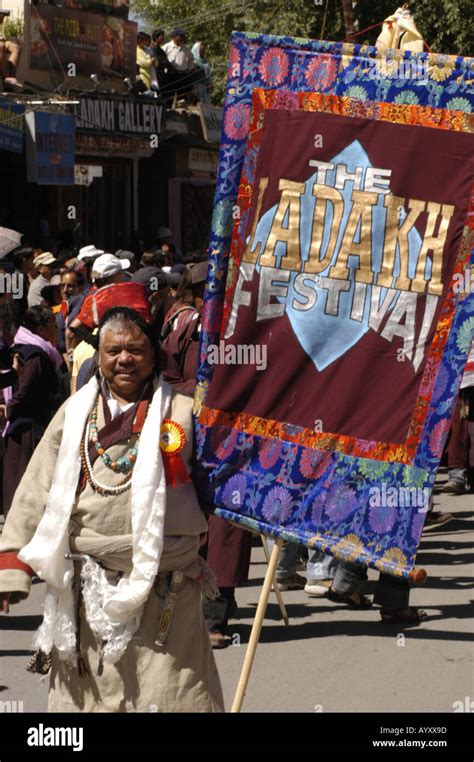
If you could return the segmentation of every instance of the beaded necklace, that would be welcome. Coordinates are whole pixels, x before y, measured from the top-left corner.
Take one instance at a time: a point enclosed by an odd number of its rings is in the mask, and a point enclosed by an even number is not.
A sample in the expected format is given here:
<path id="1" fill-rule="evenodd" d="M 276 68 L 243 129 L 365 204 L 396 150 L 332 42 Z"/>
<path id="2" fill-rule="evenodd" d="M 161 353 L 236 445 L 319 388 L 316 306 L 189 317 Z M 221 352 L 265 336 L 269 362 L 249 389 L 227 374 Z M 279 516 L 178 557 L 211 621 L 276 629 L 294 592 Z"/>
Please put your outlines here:
<path id="1" fill-rule="evenodd" d="M 87 479 L 94 491 L 104 496 L 118 495 L 123 493 L 131 487 L 131 480 L 136 459 L 138 453 L 138 449 L 136 445 L 131 448 L 128 454 L 117 459 L 117 461 L 112 461 L 100 444 L 98 437 L 97 416 L 99 400 L 98 395 L 95 405 L 88 418 L 81 442 L 81 456 L 82 466 Z M 95 477 L 89 455 L 88 445 L 91 440 L 94 444 L 97 451 L 105 464 L 112 470 L 117 473 L 126 473 L 125 479 L 115 486 L 103 484 Z M 137 445 L 138 443 L 139 433 L 137 436 Z"/>
<path id="2" fill-rule="evenodd" d="M 97 421 L 99 396 L 90 415 L 88 423 L 90 434 L 90 439 L 93 443 L 98 454 L 102 459 L 105 465 L 117 473 L 122 473 L 126 474 L 132 470 L 138 453 L 138 443 L 140 436 L 139 432 L 137 436 L 136 444 L 130 448 L 127 454 L 119 457 L 116 461 L 113 461 L 101 445 L 98 436 L 98 428 Z"/>

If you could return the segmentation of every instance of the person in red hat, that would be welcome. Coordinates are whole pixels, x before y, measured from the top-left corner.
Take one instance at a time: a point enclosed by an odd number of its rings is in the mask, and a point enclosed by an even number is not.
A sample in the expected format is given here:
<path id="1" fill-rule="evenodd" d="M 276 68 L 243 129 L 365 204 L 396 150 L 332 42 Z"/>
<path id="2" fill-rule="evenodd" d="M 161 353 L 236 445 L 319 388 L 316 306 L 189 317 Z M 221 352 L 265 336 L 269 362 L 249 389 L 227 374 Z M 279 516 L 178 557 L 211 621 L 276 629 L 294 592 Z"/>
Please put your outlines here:
<path id="1" fill-rule="evenodd" d="M 94 262 L 91 273 L 93 283 L 93 287 L 87 296 L 76 319 L 70 324 L 68 338 L 70 346 L 74 346 L 74 329 L 87 328 L 90 332 L 98 325 L 101 315 L 109 308 L 113 306 L 128 306 L 139 312 L 148 322 L 151 318 L 149 306 L 143 284 L 124 282 L 124 274 L 131 266 L 130 260 L 125 258 L 119 258 L 112 254 L 107 253 L 98 257 Z"/>
<path id="2" fill-rule="evenodd" d="M 0 607 L 5 612 L 29 594 L 33 572 L 46 582 L 45 618 L 34 639 L 35 654 L 28 666 L 30 671 L 49 676 L 49 712 L 219 712 L 224 710 L 222 691 L 202 612 L 201 598 L 216 593 L 207 564 L 199 556 L 200 538 L 207 528 L 192 479 L 193 433 L 191 399 L 172 390 L 162 377 L 155 333 L 160 326 L 148 323 L 135 311 L 126 307 L 115 307 L 105 312 L 99 324 L 99 372 L 59 409 L 38 446 L 17 491 L 0 540 Z"/>

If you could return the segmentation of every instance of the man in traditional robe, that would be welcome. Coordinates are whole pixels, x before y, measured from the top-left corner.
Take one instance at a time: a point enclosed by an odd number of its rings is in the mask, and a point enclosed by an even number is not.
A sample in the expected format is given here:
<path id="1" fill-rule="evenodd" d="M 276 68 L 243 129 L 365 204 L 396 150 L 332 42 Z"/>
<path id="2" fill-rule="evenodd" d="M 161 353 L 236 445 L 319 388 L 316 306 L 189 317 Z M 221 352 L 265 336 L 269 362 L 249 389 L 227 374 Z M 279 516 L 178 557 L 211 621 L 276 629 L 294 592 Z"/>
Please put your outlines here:
<path id="1" fill-rule="evenodd" d="M 9 605 L 27 597 L 34 572 L 47 582 L 43 623 L 35 637 L 36 653 L 30 668 L 50 675 L 49 711 L 151 712 L 223 711 L 222 692 L 201 607 L 202 588 L 212 594 L 212 579 L 198 552 L 201 537 L 208 529 L 190 477 L 192 453 L 192 400 L 173 391 L 154 370 L 157 366 L 153 329 L 133 310 L 117 306 L 106 312 L 99 325 L 99 373 L 60 408 L 37 447 L 15 496 L 0 542 L 0 608 L 8 613 Z"/>

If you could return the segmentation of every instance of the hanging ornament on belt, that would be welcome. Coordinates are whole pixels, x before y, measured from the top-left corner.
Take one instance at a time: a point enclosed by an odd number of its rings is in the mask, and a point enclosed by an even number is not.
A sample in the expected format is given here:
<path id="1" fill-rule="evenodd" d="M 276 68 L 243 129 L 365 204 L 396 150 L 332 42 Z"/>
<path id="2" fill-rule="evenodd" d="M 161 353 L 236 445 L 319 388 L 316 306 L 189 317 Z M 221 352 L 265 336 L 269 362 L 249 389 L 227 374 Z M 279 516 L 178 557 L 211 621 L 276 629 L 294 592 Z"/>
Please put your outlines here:
<path id="1" fill-rule="evenodd" d="M 186 442 L 185 432 L 179 424 L 170 419 L 165 419 L 162 423 L 160 437 L 160 448 L 162 453 L 167 485 L 174 486 L 189 482 L 190 478 L 183 460 L 180 454 L 184 447 Z"/>

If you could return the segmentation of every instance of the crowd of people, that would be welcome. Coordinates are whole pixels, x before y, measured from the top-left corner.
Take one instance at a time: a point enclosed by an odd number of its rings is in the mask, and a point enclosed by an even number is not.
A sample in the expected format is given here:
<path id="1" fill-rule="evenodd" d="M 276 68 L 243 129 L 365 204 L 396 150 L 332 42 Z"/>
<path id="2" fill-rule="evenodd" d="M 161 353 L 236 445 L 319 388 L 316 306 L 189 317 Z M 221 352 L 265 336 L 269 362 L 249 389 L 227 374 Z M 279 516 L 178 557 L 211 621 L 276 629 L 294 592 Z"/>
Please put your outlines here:
<path id="1" fill-rule="evenodd" d="M 137 71 L 134 81 L 126 79 L 129 88 L 136 94 L 141 94 L 151 97 L 158 97 L 168 100 L 175 96 L 191 103 L 202 102 L 210 105 L 212 90 L 212 67 L 206 55 L 206 45 L 204 41 L 197 40 L 190 49 L 187 44 L 187 35 L 185 30 L 176 27 L 171 33 L 170 38 L 166 43 L 166 31 L 158 27 L 150 34 L 142 30 L 138 32 L 136 58 Z M 19 93 L 31 91 L 17 80 L 17 72 L 21 51 L 21 43 L 17 40 L 8 39 L 3 32 L 3 25 L 10 12 L 0 10 L 0 84 L 4 90 Z"/>
<path id="2" fill-rule="evenodd" d="M 211 103 L 212 83 L 212 72 L 211 65 L 206 56 L 206 44 L 202 41 L 197 41 L 190 49 L 187 45 L 187 35 L 183 29 L 177 28 L 172 31 L 170 40 L 165 43 L 166 34 L 164 29 L 155 29 L 151 35 L 144 31 L 139 31 L 137 39 L 137 79 L 135 85 L 142 94 L 168 99 L 176 95 L 190 102 L 200 101 L 207 104 Z"/>
<path id="3" fill-rule="evenodd" d="M 34 573 L 46 581 L 48 614 L 38 634 L 31 670 L 51 674 L 50 708 L 66 707 L 70 711 L 137 711 L 158 700 L 164 711 L 221 711 L 222 694 L 211 649 L 229 646 L 229 622 L 237 612 L 235 590 L 248 580 L 252 534 L 212 514 L 212 507 L 195 487 L 202 474 L 194 457 L 191 413 L 198 365 L 201 318 L 208 264 L 205 252 L 182 253 L 173 244 L 171 229 L 159 228 L 156 245 L 140 253 L 123 249 L 110 253 L 90 243 L 75 251 L 50 252 L 21 245 L 21 234 L 0 227 L 0 281 L 16 285 L 0 292 L 0 377 L 3 474 L 3 510 L 6 520 L 0 543 L 0 609 L 27 597 Z M 426 614 L 409 605 L 409 582 L 381 573 L 373 602 L 364 595 L 367 569 L 287 543 L 283 547 L 276 575 L 280 591 L 304 589 L 309 597 L 323 596 L 357 610 L 380 604 L 382 621 L 416 626 Z M 449 480 L 442 489 L 456 496 L 473 487 L 474 344 L 470 353 L 454 414 L 447 454 Z M 447 523 L 453 516 L 429 510 L 425 532 Z M 307 579 L 296 572 L 300 564 L 306 564 Z M 54 627 L 54 621 L 67 621 L 68 628 Z M 163 460 L 154 457 L 159 445 Z"/>

